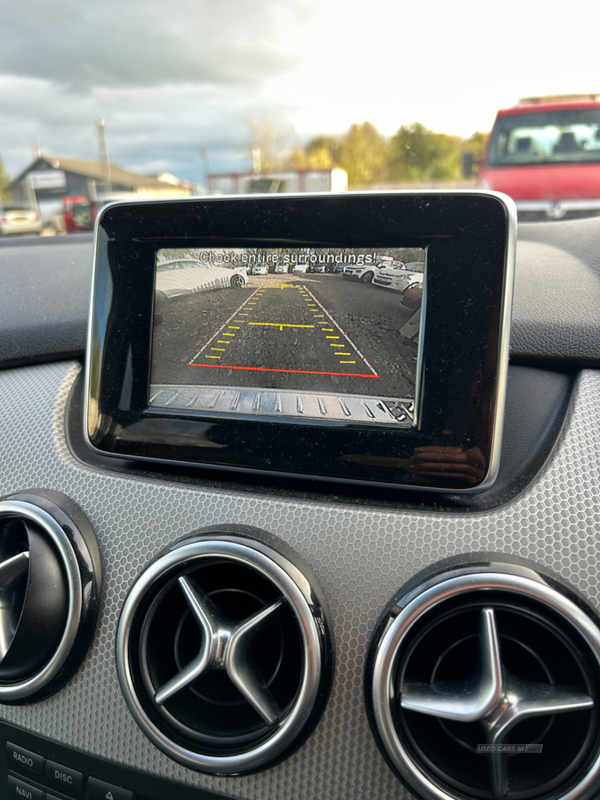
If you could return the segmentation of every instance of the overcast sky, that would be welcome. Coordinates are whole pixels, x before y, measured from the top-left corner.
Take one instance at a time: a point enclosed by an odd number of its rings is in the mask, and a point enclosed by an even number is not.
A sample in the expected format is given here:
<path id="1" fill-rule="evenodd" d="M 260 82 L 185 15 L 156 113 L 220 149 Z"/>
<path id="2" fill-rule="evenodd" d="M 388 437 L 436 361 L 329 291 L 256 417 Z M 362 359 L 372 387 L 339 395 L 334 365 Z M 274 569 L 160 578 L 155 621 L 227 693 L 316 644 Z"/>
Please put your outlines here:
<path id="1" fill-rule="evenodd" d="M 418 121 L 435 130 L 466 136 L 491 127 L 497 108 L 512 105 L 521 97 L 540 94 L 600 92 L 600 62 L 596 6 L 570 4 L 554 14 L 552 5 L 526 0 L 505 0 L 501 3 L 375 0 L 103 0 L 94 4 L 75 0 L 3 0 L 0 16 L 0 153 L 11 176 L 31 161 L 33 143 L 38 141 L 45 154 L 97 158 L 96 119 L 105 118 L 110 159 L 126 168 L 147 173 L 170 171 L 183 178 L 202 181 L 204 167 L 199 151 L 208 151 L 211 172 L 247 169 L 250 140 L 247 121 L 268 114 L 307 141 L 317 133 L 342 133 L 354 122 L 369 120 L 389 136 L 402 124 Z"/>

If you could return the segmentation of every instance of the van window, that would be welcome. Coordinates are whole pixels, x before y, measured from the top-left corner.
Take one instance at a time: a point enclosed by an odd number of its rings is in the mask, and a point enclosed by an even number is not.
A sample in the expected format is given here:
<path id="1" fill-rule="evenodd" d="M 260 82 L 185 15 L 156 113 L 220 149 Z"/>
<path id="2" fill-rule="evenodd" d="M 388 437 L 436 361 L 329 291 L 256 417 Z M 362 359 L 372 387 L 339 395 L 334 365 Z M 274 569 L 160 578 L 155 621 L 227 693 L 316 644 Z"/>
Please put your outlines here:
<path id="1" fill-rule="evenodd" d="M 498 119 L 494 128 L 487 166 L 518 165 L 544 163 L 562 163 L 600 161 L 600 109 L 566 109 L 565 110 L 504 116 Z"/>

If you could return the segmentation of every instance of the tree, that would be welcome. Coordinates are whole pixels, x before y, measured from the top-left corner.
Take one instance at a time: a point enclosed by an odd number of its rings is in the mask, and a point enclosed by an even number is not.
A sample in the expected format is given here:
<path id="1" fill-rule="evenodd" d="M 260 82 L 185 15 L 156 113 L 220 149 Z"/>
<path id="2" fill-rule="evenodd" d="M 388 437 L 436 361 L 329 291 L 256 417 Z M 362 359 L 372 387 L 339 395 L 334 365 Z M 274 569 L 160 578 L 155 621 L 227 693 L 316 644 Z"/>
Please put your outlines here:
<path id="1" fill-rule="evenodd" d="M 415 122 L 408 125 L 402 125 L 392 139 L 390 145 L 390 165 L 392 174 L 396 179 L 412 181 L 427 180 L 457 180 L 461 173 L 461 160 L 462 140 L 458 137 L 432 131 L 420 123 Z"/>
<path id="2" fill-rule="evenodd" d="M 9 198 L 9 193 L 7 187 L 10 179 L 8 175 L 5 170 L 2 158 L 0 157 L 0 199 L 4 200 Z"/>
<path id="3" fill-rule="evenodd" d="M 297 146 L 293 150 L 289 160 L 289 166 L 291 169 L 308 170 L 332 169 L 336 165 L 339 147 L 339 139 L 328 135 L 319 135 L 310 140 L 306 148 Z"/>
<path id="4" fill-rule="evenodd" d="M 260 172 L 270 172 L 284 167 L 286 153 L 289 151 L 291 135 L 291 131 L 286 129 L 269 114 L 265 114 L 260 118 L 247 121 L 252 140 L 252 149 L 258 148 L 260 152 Z"/>
<path id="5" fill-rule="evenodd" d="M 474 159 L 476 161 L 480 161 L 483 155 L 483 151 L 487 140 L 488 134 L 477 131 L 467 140 L 465 140 L 464 147 L 464 151 L 468 151 L 473 153 Z"/>
<path id="6" fill-rule="evenodd" d="M 370 185 L 376 181 L 385 180 L 387 169 L 387 144 L 385 138 L 372 123 L 366 121 L 361 124 L 353 124 L 349 130 L 341 139 L 339 145 L 339 164 L 348 174 L 348 181 L 350 186 L 363 185 Z"/>

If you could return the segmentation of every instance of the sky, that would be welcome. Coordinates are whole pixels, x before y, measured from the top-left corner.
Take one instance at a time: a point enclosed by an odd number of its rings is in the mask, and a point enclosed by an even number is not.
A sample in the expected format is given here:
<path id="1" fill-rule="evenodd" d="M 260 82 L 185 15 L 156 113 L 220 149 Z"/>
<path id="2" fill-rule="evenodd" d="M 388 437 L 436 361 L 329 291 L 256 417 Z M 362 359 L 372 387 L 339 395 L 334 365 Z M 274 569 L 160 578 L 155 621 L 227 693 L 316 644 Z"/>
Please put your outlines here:
<path id="1" fill-rule="evenodd" d="M 31 162 L 34 142 L 48 155 L 98 158 L 96 119 L 105 118 L 109 159 L 130 170 L 151 174 L 167 171 L 185 179 L 203 182 L 207 165 L 211 172 L 244 171 L 250 167 L 251 133 L 247 122 L 268 116 L 293 139 L 307 142 L 318 133 L 341 134 L 354 122 L 371 121 L 383 134 L 392 135 L 400 126 L 417 120 L 434 130 L 467 137 L 477 130 L 489 131 L 498 108 L 511 106 L 524 96 L 600 91 L 600 51 L 597 40 L 597 11 L 593 20 L 583 5 L 573 6 L 573 14 L 552 12 L 552 5 L 525 0 L 488 4 L 479 1 L 329 0 L 102 0 L 93 4 L 74 0 L 3 0 L 0 16 L 0 156 L 12 177 Z"/>

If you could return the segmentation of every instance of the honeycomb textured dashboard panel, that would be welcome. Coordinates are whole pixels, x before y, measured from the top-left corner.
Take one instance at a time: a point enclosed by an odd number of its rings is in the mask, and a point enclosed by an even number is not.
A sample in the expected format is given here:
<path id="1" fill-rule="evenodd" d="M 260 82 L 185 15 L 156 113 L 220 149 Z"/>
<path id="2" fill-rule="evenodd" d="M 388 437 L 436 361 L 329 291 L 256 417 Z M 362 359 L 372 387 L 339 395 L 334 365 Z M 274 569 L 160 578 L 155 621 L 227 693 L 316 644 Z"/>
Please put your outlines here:
<path id="1" fill-rule="evenodd" d="M 97 633 L 87 656 L 76 675 L 56 696 L 30 707 L 0 707 L 0 717 L 57 741 L 110 760 L 160 776 L 249 800 L 361 800 L 366 797 L 393 800 L 407 795 L 384 762 L 369 729 L 363 699 L 362 680 L 368 642 L 378 617 L 397 589 L 418 570 L 442 558 L 470 551 L 491 551 L 517 554 L 549 567 L 574 584 L 597 606 L 600 600 L 597 572 L 600 544 L 600 372 L 586 371 L 578 380 L 564 435 L 542 475 L 512 503 L 486 514 L 454 514 L 387 511 L 218 491 L 104 472 L 81 463 L 71 454 L 64 436 L 65 402 L 80 367 L 72 362 L 0 371 L 0 495 L 37 487 L 63 492 L 79 505 L 91 521 L 99 540 L 105 575 L 104 591 Z M 116 625 L 126 594 L 146 564 L 166 546 L 200 528 L 223 523 L 250 524 L 268 531 L 291 545 L 314 571 L 332 611 L 337 660 L 332 696 L 317 729 L 297 753 L 271 770 L 241 778 L 218 778 L 198 774 L 168 759 L 145 738 L 129 713 L 120 692 L 114 659 Z"/>

